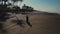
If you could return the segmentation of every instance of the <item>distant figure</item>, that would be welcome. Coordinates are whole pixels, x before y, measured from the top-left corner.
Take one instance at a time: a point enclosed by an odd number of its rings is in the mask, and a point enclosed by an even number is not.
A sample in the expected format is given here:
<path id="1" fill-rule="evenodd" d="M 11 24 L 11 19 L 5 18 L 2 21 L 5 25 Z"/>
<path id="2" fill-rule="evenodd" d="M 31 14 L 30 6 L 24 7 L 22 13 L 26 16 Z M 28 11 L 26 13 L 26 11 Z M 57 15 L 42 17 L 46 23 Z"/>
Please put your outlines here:
<path id="1" fill-rule="evenodd" d="M 26 15 L 26 23 L 31 27 L 33 26 L 30 24 L 28 15 Z"/>

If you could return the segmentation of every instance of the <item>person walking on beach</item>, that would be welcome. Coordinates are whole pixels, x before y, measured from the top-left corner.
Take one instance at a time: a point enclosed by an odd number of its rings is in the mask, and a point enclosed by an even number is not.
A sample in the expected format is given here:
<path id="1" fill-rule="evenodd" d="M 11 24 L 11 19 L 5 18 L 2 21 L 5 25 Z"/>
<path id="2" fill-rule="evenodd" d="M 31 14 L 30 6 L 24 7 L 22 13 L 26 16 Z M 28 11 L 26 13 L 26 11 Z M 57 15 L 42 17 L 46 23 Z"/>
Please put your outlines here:
<path id="1" fill-rule="evenodd" d="M 30 24 L 28 15 L 26 15 L 26 23 L 31 27 L 33 26 Z"/>

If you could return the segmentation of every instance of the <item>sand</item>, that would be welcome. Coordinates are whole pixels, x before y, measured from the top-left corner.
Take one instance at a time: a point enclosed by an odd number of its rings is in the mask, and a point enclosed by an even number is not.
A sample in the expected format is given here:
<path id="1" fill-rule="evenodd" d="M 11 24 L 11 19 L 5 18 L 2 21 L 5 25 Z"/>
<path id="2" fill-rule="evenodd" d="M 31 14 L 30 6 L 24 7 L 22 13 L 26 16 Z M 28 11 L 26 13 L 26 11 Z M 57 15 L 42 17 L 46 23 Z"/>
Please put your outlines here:
<path id="1" fill-rule="evenodd" d="M 23 20 L 24 24 L 25 22 L 24 27 L 22 27 L 18 25 L 15 24 L 17 23 L 13 23 L 12 20 L 16 20 L 16 18 L 15 17 L 7 20 L 8 21 L 4 23 L 4 29 L 8 31 L 7 32 L 6 34 L 60 34 L 60 15 L 51 15 L 39 14 L 33 14 L 29 15 L 29 20 L 32 25 L 32 27 L 30 27 L 27 25 L 25 19 L 26 21 L 25 16 L 26 15 L 18 14 L 17 13 L 17 17 L 21 20 Z M 5 34 L 4 32 L 3 34 Z M 1 32 L 1 34 L 2 34 L 2 33 Z"/>

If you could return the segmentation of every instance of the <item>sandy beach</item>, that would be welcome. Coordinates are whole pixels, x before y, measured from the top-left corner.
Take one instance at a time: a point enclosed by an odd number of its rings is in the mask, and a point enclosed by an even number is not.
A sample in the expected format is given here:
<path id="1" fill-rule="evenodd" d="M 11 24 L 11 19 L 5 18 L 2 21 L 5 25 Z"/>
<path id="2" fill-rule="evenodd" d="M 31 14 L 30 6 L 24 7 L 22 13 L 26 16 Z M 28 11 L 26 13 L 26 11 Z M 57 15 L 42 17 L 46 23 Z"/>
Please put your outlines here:
<path id="1" fill-rule="evenodd" d="M 30 27 L 27 25 L 25 19 L 26 21 L 26 16 L 21 14 L 18 14 L 16 15 L 21 21 L 22 19 L 24 24 L 25 22 L 24 27 L 20 27 L 19 25 L 16 25 L 16 23 L 13 23 L 12 20 L 16 20 L 16 17 L 9 19 L 4 23 L 4 29 L 8 31 L 7 32 L 6 34 L 60 34 L 60 15 L 51 15 L 39 14 L 33 14 L 29 15 L 29 20 L 32 25 L 32 27 Z M 3 33 L 2 33 L 0 34 L 5 34 Z"/>

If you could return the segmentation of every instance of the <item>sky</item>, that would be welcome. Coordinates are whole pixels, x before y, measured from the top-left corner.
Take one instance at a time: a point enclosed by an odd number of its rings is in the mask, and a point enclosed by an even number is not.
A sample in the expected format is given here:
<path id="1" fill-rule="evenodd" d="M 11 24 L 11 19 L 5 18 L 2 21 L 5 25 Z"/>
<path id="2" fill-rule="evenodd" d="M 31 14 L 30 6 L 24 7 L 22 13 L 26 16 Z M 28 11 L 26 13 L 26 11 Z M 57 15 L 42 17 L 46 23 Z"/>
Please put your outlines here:
<path id="1" fill-rule="evenodd" d="M 22 3 L 18 1 L 19 2 L 14 4 L 22 7 L 25 3 L 27 6 L 30 6 L 34 8 L 35 10 L 42 11 L 50 12 L 55 13 L 59 13 L 60 15 L 60 0 L 23 0 L 23 2 Z M 11 3 L 12 3 L 12 2 L 11 1 Z"/>
<path id="2" fill-rule="evenodd" d="M 36 10 L 49 12 L 60 13 L 60 0 L 24 0 L 22 3 L 22 5 L 25 4 L 28 6 L 30 6 L 34 8 Z"/>

